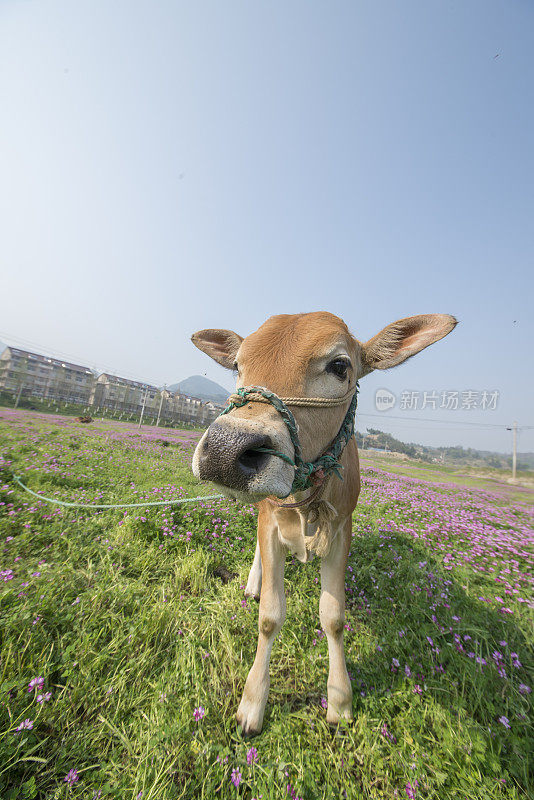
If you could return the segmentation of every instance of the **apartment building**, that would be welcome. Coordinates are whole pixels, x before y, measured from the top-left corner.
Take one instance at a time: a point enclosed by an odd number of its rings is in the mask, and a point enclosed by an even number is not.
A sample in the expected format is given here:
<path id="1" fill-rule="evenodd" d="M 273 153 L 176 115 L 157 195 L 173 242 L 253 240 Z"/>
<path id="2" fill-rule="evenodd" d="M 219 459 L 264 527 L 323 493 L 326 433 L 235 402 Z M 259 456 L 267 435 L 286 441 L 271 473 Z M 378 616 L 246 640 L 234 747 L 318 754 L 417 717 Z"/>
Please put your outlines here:
<path id="1" fill-rule="evenodd" d="M 222 406 L 168 390 L 108 373 L 102 373 L 98 377 L 89 368 L 8 346 L 0 356 L 0 390 L 14 397 L 27 396 L 93 407 L 95 414 L 101 408 L 129 415 L 139 415 L 144 407 L 144 416 L 147 421 L 159 418 L 163 421 L 207 427 L 222 410 Z"/>
<path id="2" fill-rule="evenodd" d="M 160 391 L 157 387 L 144 383 L 124 378 L 107 373 L 103 373 L 96 379 L 89 403 L 97 408 L 105 408 L 131 414 L 139 413 L 144 403 L 146 413 L 159 409 Z"/>
<path id="3" fill-rule="evenodd" d="M 23 396 L 27 395 L 69 403 L 88 405 L 95 381 L 95 375 L 88 367 L 44 356 L 17 348 L 8 345 L 0 356 L 0 390 Z"/>

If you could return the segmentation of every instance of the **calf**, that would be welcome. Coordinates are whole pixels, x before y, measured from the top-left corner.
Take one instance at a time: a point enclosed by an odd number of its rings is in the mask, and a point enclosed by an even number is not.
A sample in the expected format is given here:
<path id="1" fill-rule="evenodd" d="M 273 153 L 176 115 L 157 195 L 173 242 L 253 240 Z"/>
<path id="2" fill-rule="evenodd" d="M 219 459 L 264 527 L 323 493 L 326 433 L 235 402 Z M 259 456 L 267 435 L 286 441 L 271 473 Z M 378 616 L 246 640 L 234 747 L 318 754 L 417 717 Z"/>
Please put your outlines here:
<path id="1" fill-rule="evenodd" d="M 360 490 L 358 453 L 353 433 L 358 379 L 375 369 L 390 369 L 448 334 L 457 323 L 453 316 L 440 314 L 414 316 L 392 323 L 366 343 L 358 342 L 341 319 L 327 312 L 272 316 L 256 332 L 244 338 L 229 330 L 208 329 L 193 334 L 192 342 L 221 365 L 237 371 L 237 393 L 230 398 L 230 404 L 202 436 L 194 453 L 193 472 L 197 478 L 214 482 L 227 496 L 248 503 L 258 503 L 257 545 L 245 595 L 259 598 L 259 635 L 256 654 L 236 716 L 244 734 L 260 733 L 269 689 L 269 663 L 272 646 L 285 618 L 284 563 L 288 550 L 304 563 L 315 553 L 321 557 L 320 621 L 328 640 L 329 661 L 327 722 L 334 724 L 341 719 L 352 720 L 352 692 L 345 661 L 343 638 L 345 602 L 344 583 L 352 529 L 351 518 Z"/>

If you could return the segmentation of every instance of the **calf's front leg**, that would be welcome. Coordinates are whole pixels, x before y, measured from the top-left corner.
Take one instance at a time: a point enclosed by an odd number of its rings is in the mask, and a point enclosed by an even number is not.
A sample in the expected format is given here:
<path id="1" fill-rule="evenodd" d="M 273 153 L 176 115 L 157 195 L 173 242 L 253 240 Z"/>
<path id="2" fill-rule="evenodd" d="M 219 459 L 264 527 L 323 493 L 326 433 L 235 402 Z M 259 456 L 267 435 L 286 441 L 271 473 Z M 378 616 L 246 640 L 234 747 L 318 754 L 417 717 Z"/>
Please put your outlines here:
<path id="1" fill-rule="evenodd" d="M 343 642 L 343 635 L 345 615 L 345 573 L 351 537 L 351 520 L 349 517 L 342 525 L 332 544 L 329 554 L 321 560 L 321 592 L 319 608 L 321 625 L 327 637 L 329 656 L 329 672 L 327 688 L 328 699 L 327 722 L 337 724 L 341 719 L 352 720 L 352 689 L 346 666 Z"/>
<path id="2" fill-rule="evenodd" d="M 284 574 L 285 550 L 279 540 L 277 527 L 271 513 L 260 510 L 258 522 L 258 539 L 261 556 L 262 582 L 259 609 L 259 634 L 255 659 L 246 681 L 242 697 L 236 717 L 244 735 L 255 735 L 262 730 L 264 713 L 269 691 L 269 664 L 272 647 L 275 639 L 282 626 L 286 612 L 286 601 L 284 591 Z"/>

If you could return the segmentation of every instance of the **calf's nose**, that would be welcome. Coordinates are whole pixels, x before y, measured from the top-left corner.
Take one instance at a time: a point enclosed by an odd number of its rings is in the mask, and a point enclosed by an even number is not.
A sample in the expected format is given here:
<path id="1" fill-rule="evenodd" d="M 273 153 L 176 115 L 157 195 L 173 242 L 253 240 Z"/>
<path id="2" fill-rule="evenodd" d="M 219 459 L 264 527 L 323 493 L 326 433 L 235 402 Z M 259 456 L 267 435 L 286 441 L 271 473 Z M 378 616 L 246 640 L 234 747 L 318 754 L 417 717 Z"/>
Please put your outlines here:
<path id="1" fill-rule="evenodd" d="M 210 480 L 235 489 L 246 490 L 250 479 L 263 469 L 270 457 L 269 453 L 258 452 L 257 448 L 272 448 L 272 443 L 269 437 L 260 433 L 252 433 L 215 423 L 208 428 L 200 449 L 198 463 L 199 477 L 204 480 Z"/>

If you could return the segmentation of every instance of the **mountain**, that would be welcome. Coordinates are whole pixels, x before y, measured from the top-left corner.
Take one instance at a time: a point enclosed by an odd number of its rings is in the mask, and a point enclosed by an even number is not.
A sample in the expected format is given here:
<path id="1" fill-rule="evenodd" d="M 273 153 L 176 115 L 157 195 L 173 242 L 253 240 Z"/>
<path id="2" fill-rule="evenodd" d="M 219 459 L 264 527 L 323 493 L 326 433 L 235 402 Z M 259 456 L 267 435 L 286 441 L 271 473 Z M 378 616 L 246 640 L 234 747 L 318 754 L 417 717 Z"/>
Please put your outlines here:
<path id="1" fill-rule="evenodd" d="M 178 391 L 184 394 L 206 400 L 210 400 L 222 404 L 226 401 L 231 392 L 213 381 L 199 375 L 189 377 L 181 382 L 170 385 L 168 389 L 173 392 Z"/>
<path id="2" fill-rule="evenodd" d="M 0 354 L 2 353 L 7 346 L 5 343 L 1 342 L 0 343 Z"/>

